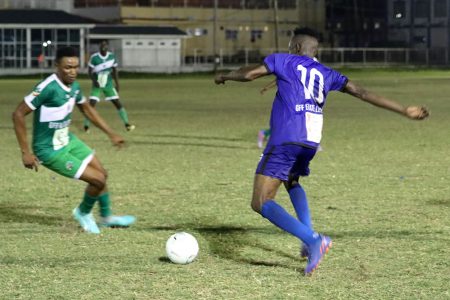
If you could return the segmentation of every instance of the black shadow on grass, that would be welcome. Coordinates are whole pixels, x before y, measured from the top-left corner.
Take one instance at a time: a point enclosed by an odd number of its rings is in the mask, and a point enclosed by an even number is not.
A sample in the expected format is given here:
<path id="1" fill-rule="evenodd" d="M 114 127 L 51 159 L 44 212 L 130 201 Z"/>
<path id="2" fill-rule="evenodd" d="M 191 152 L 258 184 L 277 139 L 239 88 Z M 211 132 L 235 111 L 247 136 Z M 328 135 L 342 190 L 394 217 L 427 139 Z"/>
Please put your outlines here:
<path id="1" fill-rule="evenodd" d="M 245 142 L 247 140 L 236 138 L 214 137 L 215 136 L 205 136 L 185 135 L 180 135 L 160 134 L 146 134 L 145 137 L 155 137 L 168 138 L 187 139 L 207 140 L 227 141 L 234 142 L 244 141 Z"/>
<path id="2" fill-rule="evenodd" d="M 249 264 L 258 266 L 281 267 L 303 273 L 303 269 L 297 267 L 297 265 L 290 265 L 278 262 L 273 262 L 257 260 L 250 258 L 241 256 L 241 249 L 245 247 L 253 247 L 274 253 L 279 256 L 283 256 L 293 260 L 300 260 L 300 256 L 295 256 L 261 243 L 249 236 L 250 233 L 261 232 L 266 232 L 272 234 L 276 232 L 265 228 L 251 227 L 247 228 L 243 227 L 224 225 L 208 225 L 198 226 L 198 224 L 179 224 L 168 226 L 157 226 L 148 228 L 152 230 L 175 231 L 190 230 L 198 232 L 204 238 L 208 241 L 210 252 L 222 258 L 232 260 L 236 262 Z M 171 262 L 166 258 L 158 258 L 163 262 Z"/>
<path id="3" fill-rule="evenodd" d="M 429 200 L 426 202 L 430 205 L 437 206 L 450 207 L 450 199 L 432 199 L 434 200 Z"/>
<path id="4" fill-rule="evenodd" d="M 13 206 L 11 205 L 7 206 L 3 205 L 0 205 L 0 222 L 3 223 L 11 222 L 12 221 L 22 223 L 35 223 L 43 225 L 56 225 L 60 224 L 64 221 L 61 217 L 30 213 L 27 211 L 32 211 L 40 209 L 40 206 L 22 205 L 17 205 Z"/>
<path id="5" fill-rule="evenodd" d="M 417 241 L 443 240 L 447 240 L 447 236 L 440 238 L 436 237 L 436 234 L 444 235 L 446 231 L 442 230 L 432 230 L 432 231 L 408 229 L 398 229 L 394 230 L 359 230 L 334 232 L 332 231 L 327 231 L 327 234 L 336 239 L 341 238 L 359 238 L 363 239 L 367 238 L 386 239 L 392 238 L 399 239 L 405 239 Z"/>
<path id="6" fill-rule="evenodd" d="M 189 143 L 177 141 L 178 142 L 166 142 L 144 141 L 140 141 L 134 140 L 129 142 L 130 145 L 151 145 L 168 146 L 166 145 L 173 146 L 192 146 L 197 147 L 218 148 L 239 149 L 254 149 L 254 147 L 233 145 L 214 144 L 198 143 Z"/>
<path id="7" fill-rule="evenodd" d="M 164 257 L 159 257 L 158 260 L 165 263 L 171 263 L 170 259 L 168 257 L 162 256 Z"/>

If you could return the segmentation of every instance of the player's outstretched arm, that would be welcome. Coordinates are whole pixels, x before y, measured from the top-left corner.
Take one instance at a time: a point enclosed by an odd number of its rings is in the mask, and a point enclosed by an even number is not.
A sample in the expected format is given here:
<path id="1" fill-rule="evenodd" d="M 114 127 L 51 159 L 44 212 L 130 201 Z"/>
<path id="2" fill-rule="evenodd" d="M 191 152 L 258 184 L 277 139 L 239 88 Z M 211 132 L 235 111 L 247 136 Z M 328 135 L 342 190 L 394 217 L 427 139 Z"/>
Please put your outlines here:
<path id="1" fill-rule="evenodd" d="M 90 105 L 89 102 L 86 101 L 81 104 L 77 104 L 81 112 L 91 121 L 99 128 L 108 135 L 108 136 L 111 140 L 113 144 L 114 145 L 119 147 L 123 146 L 124 142 L 124 140 L 121 136 L 117 134 L 111 129 L 103 118 L 98 114 L 97 110 Z"/>
<path id="2" fill-rule="evenodd" d="M 38 170 L 39 161 L 35 155 L 31 153 L 28 143 L 27 138 L 25 117 L 33 111 L 23 100 L 13 113 L 12 118 L 14 126 L 15 133 L 21 150 L 22 156 L 22 162 L 26 168 Z"/>
<path id="3" fill-rule="evenodd" d="M 268 75 L 269 73 L 265 65 L 256 65 L 251 66 L 246 66 L 234 71 L 224 74 L 218 73 L 215 77 L 215 84 L 223 84 L 229 80 L 242 82 L 251 81 L 262 76 Z"/>
<path id="4" fill-rule="evenodd" d="M 382 96 L 376 94 L 369 91 L 349 80 L 345 87 L 343 91 L 349 94 L 373 105 L 389 110 L 396 112 L 409 118 L 416 120 L 420 120 L 424 119 L 429 116 L 429 112 L 426 107 L 420 106 L 411 106 L 405 107 L 399 103 Z"/>

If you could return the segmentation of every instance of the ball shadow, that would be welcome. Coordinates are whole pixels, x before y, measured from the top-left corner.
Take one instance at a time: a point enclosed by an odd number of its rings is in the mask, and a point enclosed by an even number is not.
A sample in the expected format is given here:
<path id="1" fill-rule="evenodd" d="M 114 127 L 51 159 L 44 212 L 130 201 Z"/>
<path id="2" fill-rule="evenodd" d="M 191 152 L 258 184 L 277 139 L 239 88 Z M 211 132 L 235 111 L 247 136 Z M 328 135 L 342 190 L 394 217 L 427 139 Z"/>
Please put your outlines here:
<path id="1" fill-rule="evenodd" d="M 269 253 L 267 257 L 279 256 L 300 262 L 304 260 L 298 255 L 293 255 L 260 242 L 251 235 L 256 233 L 273 234 L 278 234 L 283 233 L 276 230 L 265 227 L 247 227 L 223 225 L 205 225 L 199 226 L 195 224 L 184 223 L 164 226 L 157 226 L 146 228 L 149 230 L 174 231 L 192 231 L 196 232 L 208 242 L 209 252 L 217 257 L 234 261 L 240 263 L 250 264 L 255 266 L 280 267 L 303 273 L 304 269 L 299 267 L 297 263 L 290 264 L 279 262 L 259 260 L 246 257 L 241 254 L 243 248 L 251 247 L 260 249 Z M 165 262 L 171 262 L 167 257 L 160 257 L 158 261 Z"/>

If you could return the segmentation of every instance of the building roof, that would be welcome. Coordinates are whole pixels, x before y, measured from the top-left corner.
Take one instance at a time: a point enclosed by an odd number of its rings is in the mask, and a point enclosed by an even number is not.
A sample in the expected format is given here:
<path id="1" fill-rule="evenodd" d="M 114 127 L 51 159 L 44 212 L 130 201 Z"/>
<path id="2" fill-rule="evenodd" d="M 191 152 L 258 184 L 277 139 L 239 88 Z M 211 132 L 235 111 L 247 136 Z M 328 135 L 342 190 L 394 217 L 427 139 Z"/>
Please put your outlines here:
<path id="1" fill-rule="evenodd" d="M 90 34 L 99 35 L 182 35 L 186 35 L 186 33 L 176 27 L 168 26 L 137 26 L 115 25 L 108 26 L 100 25 L 90 30 Z"/>
<path id="2" fill-rule="evenodd" d="M 0 24 L 94 24 L 99 22 L 86 18 L 71 14 L 63 11 L 56 10 L 28 9 L 0 9 Z"/>

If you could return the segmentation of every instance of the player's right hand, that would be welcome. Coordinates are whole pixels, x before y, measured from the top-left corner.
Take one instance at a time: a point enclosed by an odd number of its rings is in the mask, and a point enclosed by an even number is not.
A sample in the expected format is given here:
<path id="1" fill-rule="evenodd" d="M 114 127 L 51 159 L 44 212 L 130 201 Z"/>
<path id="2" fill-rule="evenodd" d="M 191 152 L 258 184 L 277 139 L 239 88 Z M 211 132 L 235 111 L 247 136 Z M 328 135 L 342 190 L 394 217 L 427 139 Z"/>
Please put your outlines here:
<path id="1" fill-rule="evenodd" d="M 406 116 L 411 119 L 417 120 L 421 120 L 426 118 L 429 116 L 429 112 L 427 108 L 422 106 L 410 106 L 406 108 Z"/>
<path id="2" fill-rule="evenodd" d="M 23 165 L 27 168 L 30 169 L 35 169 L 36 173 L 38 170 L 39 161 L 38 159 L 34 154 L 28 153 L 23 153 L 22 156 Z"/>
<path id="3" fill-rule="evenodd" d="M 118 147 L 119 149 L 123 147 L 125 143 L 125 140 L 121 136 L 116 134 L 112 134 L 110 137 L 111 141 L 112 142 L 114 146 Z"/>

